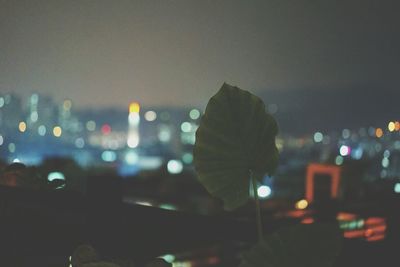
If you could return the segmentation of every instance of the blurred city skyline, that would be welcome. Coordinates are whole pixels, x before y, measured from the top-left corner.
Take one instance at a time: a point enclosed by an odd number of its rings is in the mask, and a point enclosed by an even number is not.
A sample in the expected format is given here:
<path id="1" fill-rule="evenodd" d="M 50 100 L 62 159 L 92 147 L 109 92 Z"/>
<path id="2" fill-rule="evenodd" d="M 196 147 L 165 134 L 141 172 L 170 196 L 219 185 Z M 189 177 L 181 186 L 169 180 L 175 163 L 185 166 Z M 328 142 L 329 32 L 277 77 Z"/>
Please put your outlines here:
<path id="1" fill-rule="evenodd" d="M 0 93 L 12 92 L 27 97 L 33 93 L 50 94 L 59 102 L 65 99 L 71 99 L 76 107 L 85 108 L 126 107 L 132 101 L 137 101 L 146 106 L 194 106 L 204 108 L 208 100 L 220 87 L 224 81 L 262 96 L 266 103 L 270 103 L 268 96 L 280 92 L 289 99 L 311 92 L 333 95 L 338 99 L 354 99 L 353 110 L 366 110 L 365 106 L 370 105 L 375 114 L 381 112 L 370 99 L 375 99 L 388 108 L 384 101 L 399 97 L 398 89 L 400 85 L 398 77 L 400 54 L 398 50 L 400 39 L 396 25 L 400 24 L 395 1 L 355 1 L 337 2 L 281 1 L 277 3 L 270 1 L 122 1 L 117 3 L 110 1 L 12 1 L 2 0 L 0 4 L 0 57 Z M 303 109 L 307 109 L 310 103 L 299 102 Z M 380 115 L 387 117 L 392 114 L 386 110 Z"/>

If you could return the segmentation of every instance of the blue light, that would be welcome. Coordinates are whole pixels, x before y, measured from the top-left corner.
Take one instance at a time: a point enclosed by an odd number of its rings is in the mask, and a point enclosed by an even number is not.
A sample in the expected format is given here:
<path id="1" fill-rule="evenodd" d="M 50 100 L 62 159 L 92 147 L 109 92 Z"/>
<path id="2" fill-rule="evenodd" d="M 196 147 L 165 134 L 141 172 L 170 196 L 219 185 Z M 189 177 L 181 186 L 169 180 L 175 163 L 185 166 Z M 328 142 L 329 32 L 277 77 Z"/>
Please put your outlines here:
<path id="1" fill-rule="evenodd" d="M 360 147 L 358 147 L 356 148 L 351 151 L 351 157 L 354 159 L 358 160 L 362 158 L 363 154 L 363 149 Z"/>
<path id="2" fill-rule="evenodd" d="M 103 152 L 101 156 L 102 160 L 106 162 L 113 162 L 115 161 L 117 157 L 115 152 L 113 151 L 111 151 L 107 150 Z"/>

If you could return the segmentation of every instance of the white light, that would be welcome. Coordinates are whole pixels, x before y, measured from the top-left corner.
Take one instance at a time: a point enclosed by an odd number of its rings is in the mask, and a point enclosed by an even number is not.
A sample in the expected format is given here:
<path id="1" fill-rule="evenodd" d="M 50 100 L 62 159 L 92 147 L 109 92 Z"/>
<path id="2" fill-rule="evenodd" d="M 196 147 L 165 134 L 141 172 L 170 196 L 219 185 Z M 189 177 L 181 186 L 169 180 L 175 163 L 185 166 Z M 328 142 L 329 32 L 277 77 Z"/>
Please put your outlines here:
<path id="1" fill-rule="evenodd" d="M 157 116 L 157 115 L 155 111 L 147 111 L 144 116 L 146 120 L 150 122 L 156 120 Z"/>
<path id="2" fill-rule="evenodd" d="M 4 106 L 5 102 L 5 101 L 3 97 L 0 97 L 0 108 L 2 108 Z"/>
<path id="3" fill-rule="evenodd" d="M 109 162 L 113 162 L 115 161 L 117 157 L 115 152 L 113 151 L 109 151 L 107 150 L 102 153 L 101 157 L 103 160 L 104 161 Z"/>
<path id="4" fill-rule="evenodd" d="M 52 180 L 58 179 L 65 180 L 65 177 L 63 173 L 59 172 L 50 172 L 48 175 L 47 180 L 50 181 L 54 181 Z"/>
<path id="5" fill-rule="evenodd" d="M 349 146 L 343 145 L 340 147 L 340 155 L 342 156 L 346 156 L 350 154 L 351 150 Z"/>
<path id="6" fill-rule="evenodd" d="M 129 113 L 128 117 L 129 125 L 138 125 L 140 121 L 140 117 L 139 113 Z"/>
<path id="7" fill-rule="evenodd" d="M 139 136 L 137 134 L 133 133 L 131 133 L 128 138 L 127 143 L 128 147 L 132 148 L 136 148 L 139 144 Z"/>
<path id="8" fill-rule="evenodd" d="M 184 122 L 181 124 L 181 128 L 182 132 L 186 132 L 186 133 L 191 131 L 192 127 L 190 123 L 188 122 Z"/>
<path id="9" fill-rule="evenodd" d="M 389 165 L 389 159 L 385 157 L 382 159 L 381 165 L 382 163 L 382 167 L 387 168 Z"/>
<path id="10" fill-rule="evenodd" d="M 46 127 L 44 125 L 40 125 L 38 128 L 38 133 L 40 136 L 44 136 L 46 133 Z"/>
<path id="11" fill-rule="evenodd" d="M 130 165 L 133 165 L 138 163 L 138 160 L 139 158 L 137 153 L 133 151 L 130 151 L 126 153 L 125 158 L 126 163 Z"/>
<path id="12" fill-rule="evenodd" d="M 20 163 L 21 161 L 17 158 L 16 158 L 12 161 L 15 163 Z"/>
<path id="13" fill-rule="evenodd" d="M 318 143 L 322 141 L 323 139 L 323 134 L 320 132 L 316 132 L 314 135 L 314 142 Z"/>
<path id="14" fill-rule="evenodd" d="M 85 144 L 84 139 L 80 137 L 81 138 L 77 138 L 75 141 L 75 146 L 78 148 L 83 148 Z"/>
<path id="15" fill-rule="evenodd" d="M 181 173 L 183 169 L 183 165 L 181 161 L 177 160 L 169 160 L 167 164 L 167 169 L 169 173 L 173 174 L 177 174 Z"/>
<path id="16" fill-rule="evenodd" d="M 400 193 L 400 183 L 396 183 L 394 186 L 394 192 L 396 193 Z"/>
<path id="17" fill-rule="evenodd" d="M 198 119 L 200 116 L 200 111 L 196 109 L 192 109 L 189 114 L 190 118 L 194 120 Z"/>
<path id="18" fill-rule="evenodd" d="M 149 207 L 153 206 L 152 203 L 151 203 L 147 201 L 135 201 L 135 204 L 143 206 L 149 206 Z"/>
<path id="19" fill-rule="evenodd" d="M 270 187 L 265 185 L 263 185 L 259 187 L 258 186 L 257 193 L 260 198 L 266 198 L 271 195 L 271 191 L 272 192 Z"/>
<path id="20" fill-rule="evenodd" d="M 170 141 L 171 137 L 171 131 L 167 125 L 160 125 L 159 130 L 158 137 L 160 141 L 165 143 Z"/>
<path id="21" fill-rule="evenodd" d="M 3 136 L 1 134 L 0 136 L 0 146 L 3 144 L 4 140 Z"/>
<path id="22" fill-rule="evenodd" d="M 167 254 L 160 257 L 160 258 L 164 259 L 166 262 L 171 263 L 175 260 L 175 256 L 171 254 Z"/>

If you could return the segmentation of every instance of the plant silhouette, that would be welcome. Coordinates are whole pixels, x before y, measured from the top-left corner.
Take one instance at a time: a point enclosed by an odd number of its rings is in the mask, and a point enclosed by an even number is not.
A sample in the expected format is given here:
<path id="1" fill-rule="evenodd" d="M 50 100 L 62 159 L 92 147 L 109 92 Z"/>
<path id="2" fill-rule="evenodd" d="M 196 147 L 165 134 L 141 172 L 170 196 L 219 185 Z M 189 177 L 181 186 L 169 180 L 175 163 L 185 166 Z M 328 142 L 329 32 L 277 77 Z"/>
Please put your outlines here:
<path id="1" fill-rule="evenodd" d="M 223 200 L 225 210 L 233 210 L 243 205 L 248 201 L 251 183 L 256 202 L 257 226 L 259 241 L 251 250 L 243 254 L 240 267 L 259 267 L 320 266 L 325 267 L 332 266 L 339 251 L 341 238 L 337 225 L 330 225 L 326 224 L 300 225 L 282 229 L 265 239 L 262 232 L 261 211 L 257 191 L 257 182 L 262 180 L 265 174 L 272 174 L 276 169 L 278 162 L 278 151 L 274 141 L 278 131 L 277 124 L 273 117 L 265 111 L 265 105 L 261 99 L 245 90 L 224 83 L 221 88 L 209 101 L 196 134 L 196 140 L 194 148 L 194 164 L 199 180 L 211 195 Z"/>

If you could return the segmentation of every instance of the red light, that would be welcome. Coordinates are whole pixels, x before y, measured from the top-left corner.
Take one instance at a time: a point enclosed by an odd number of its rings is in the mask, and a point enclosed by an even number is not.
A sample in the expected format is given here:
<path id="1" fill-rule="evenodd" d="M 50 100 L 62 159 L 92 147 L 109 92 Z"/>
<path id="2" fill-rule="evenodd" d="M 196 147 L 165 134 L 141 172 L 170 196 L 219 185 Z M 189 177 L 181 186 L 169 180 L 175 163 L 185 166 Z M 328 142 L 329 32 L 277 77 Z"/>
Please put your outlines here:
<path id="1" fill-rule="evenodd" d="M 365 230 L 353 230 L 349 231 L 345 231 L 344 233 L 344 237 L 347 238 L 361 238 L 365 236 Z"/>
<path id="2" fill-rule="evenodd" d="M 104 124 L 101 128 L 101 132 L 105 135 L 107 135 L 111 133 L 111 126 L 107 124 Z"/>
<path id="3" fill-rule="evenodd" d="M 383 234 L 379 234 L 381 235 L 375 235 L 367 238 L 367 241 L 371 242 L 383 240 L 385 237 L 385 235 Z"/>
<path id="4" fill-rule="evenodd" d="M 306 217 L 308 218 L 304 218 L 301 222 L 303 224 L 310 224 L 314 223 L 314 219 L 311 217 Z"/>

